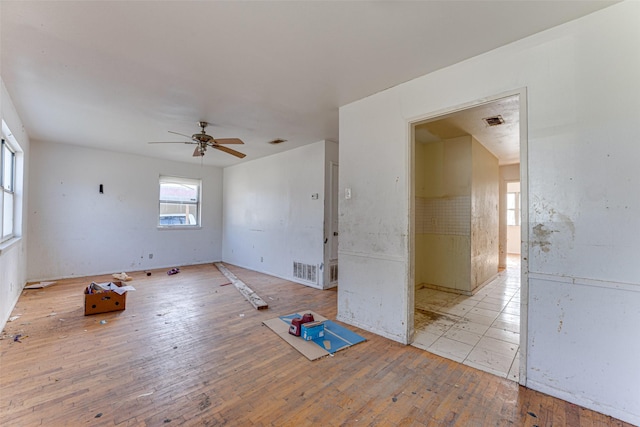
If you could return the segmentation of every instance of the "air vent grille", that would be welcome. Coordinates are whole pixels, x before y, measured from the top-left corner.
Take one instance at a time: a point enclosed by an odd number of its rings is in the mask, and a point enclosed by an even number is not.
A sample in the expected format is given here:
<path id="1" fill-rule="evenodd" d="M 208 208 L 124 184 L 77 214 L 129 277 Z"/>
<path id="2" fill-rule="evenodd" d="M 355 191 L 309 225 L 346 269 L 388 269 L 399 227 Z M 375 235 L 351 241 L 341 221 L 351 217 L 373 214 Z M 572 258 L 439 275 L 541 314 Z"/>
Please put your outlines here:
<path id="1" fill-rule="evenodd" d="M 338 280 L 338 264 L 332 264 L 334 265 L 330 265 L 330 283 L 332 284 L 337 282 Z"/>
<path id="2" fill-rule="evenodd" d="M 271 141 L 269 141 L 269 145 L 270 144 L 274 145 L 282 143 L 287 141 L 287 140 L 279 138 L 278 138 Z"/>
<path id="3" fill-rule="evenodd" d="M 302 262 L 297 262 L 293 261 L 293 277 L 299 279 L 316 284 L 317 282 L 317 268 L 315 265 L 300 263 Z"/>
<path id="4" fill-rule="evenodd" d="M 505 122 L 502 116 L 501 115 L 497 115 L 497 116 L 488 117 L 483 119 L 489 127 L 490 126 L 498 126 L 504 124 Z"/>

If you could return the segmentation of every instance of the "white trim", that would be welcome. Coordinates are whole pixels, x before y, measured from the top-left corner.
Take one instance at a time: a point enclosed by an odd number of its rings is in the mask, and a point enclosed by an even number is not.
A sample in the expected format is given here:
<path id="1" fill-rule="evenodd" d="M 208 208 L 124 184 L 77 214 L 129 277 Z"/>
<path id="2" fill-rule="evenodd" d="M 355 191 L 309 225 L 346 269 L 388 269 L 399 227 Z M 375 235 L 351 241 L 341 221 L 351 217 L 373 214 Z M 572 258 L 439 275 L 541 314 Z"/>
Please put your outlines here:
<path id="1" fill-rule="evenodd" d="M 8 239 L 0 244 L 0 255 L 8 251 L 13 247 L 19 242 L 20 242 L 22 238 L 18 236 L 14 236 L 14 237 Z"/>
<path id="2" fill-rule="evenodd" d="M 528 309 L 529 281 L 528 277 L 529 267 L 529 229 L 528 225 L 529 217 L 529 190 L 528 167 L 528 111 L 527 88 L 522 88 L 517 91 L 519 98 L 519 119 L 520 141 L 520 211 L 521 245 L 520 262 L 521 266 L 520 283 L 520 295 L 521 299 L 520 308 L 520 345 L 519 349 L 520 353 L 519 370 L 519 384 L 525 386 L 527 382 L 528 334 Z"/>

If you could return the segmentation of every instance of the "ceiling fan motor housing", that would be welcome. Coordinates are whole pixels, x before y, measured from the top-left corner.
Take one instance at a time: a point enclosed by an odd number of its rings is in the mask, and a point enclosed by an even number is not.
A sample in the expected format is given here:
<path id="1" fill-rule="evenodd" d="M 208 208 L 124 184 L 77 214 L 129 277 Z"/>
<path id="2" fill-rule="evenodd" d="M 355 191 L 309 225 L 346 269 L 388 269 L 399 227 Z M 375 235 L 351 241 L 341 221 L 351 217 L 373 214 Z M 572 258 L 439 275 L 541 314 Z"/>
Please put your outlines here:
<path id="1" fill-rule="evenodd" d="M 203 133 L 197 133 L 192 135 L 192 139 L 197 142 L 206 143 L 213 141 L 215 139 L 211 136 L 206 134 L 207 133 L 201 132 Z"/>

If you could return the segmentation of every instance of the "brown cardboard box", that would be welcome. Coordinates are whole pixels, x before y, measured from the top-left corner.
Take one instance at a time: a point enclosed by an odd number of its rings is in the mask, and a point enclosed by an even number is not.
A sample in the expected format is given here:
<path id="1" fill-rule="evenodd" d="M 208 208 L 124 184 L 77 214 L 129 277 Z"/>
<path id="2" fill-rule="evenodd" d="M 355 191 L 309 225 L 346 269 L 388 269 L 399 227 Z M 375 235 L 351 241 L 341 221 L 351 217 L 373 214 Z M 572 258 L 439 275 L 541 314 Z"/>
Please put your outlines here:
<path id="1" fill-rule="evenodd" d="M 121 295 L 113 291 L 105 291 L 93 293 L 90 294 L 87 286 L 84 291 L 85 295 L 85 305 L 84 316 L 88 315 L 109 312 L 123 310 L 125 310 L 126 304 L 126 299 L 127 291 Z M 113 283 L 119 287 L 123 286 L 121 281 L 114 281 Z"/>

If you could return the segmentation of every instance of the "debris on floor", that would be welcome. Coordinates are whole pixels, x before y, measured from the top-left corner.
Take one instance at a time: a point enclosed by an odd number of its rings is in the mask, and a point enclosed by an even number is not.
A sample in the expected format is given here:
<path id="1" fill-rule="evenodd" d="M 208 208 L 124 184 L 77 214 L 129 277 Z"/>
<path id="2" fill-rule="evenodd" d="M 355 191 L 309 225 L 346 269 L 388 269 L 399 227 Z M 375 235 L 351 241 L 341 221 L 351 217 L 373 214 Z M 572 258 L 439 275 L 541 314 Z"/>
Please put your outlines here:
<path id="1" fill-rule="evenodd" d="M 117 281 L 113 282 L 99 283 L 93 282 L 84 289 L 84 314 L 85 316 L 94 314 L 125 310 L 126 308 L 126 297 L 128 291 L 135 291 L 134 287 L 130 285 L 123 285 L 123 281 Z"/>
<path id="2" fill-rule="evenodd" d="M 155 392 L 151 391 L 153 392 L 144 393 L 137 396 L 135 397 L 137 398 L 149 396 L 153 394 Z"/>
<path id="3" fill-rule="evenodd" d="M 41 282 L 28 285 L 23 288 L 26 289 L 40 289 L 48 287 L 53 285 L 57 283 L 58 282 L 53 281 L 49 281 L 47 282 Z"/>
<path id="4" fill-rule="evenodd" d="M 135 291 L 134 287 L 130 285 L 123 286 L 121 282 L 110 282 L 100 283 L 92 282 L 86 289 L 85 294 L 91 294 L 109 292 L 113 291 L 119 295 L 123 295 L 128 291 Z"/>
<path id="5" fill-rule="evenodd" d="M 180 272 L 179 268 L 173 268 L 168 271 L 167 272 L 168 275 L 172 275 L 177 274 Z"/>
<path id="6" fill-rule="evenodd" d="M 151 271 L 144 270 L 146 271 L 144 271 L 146 275 L 147 276 L 151 276 L 152 272 L 151 274 Z"/>
<path id="7" fill-rule="evenodd" d="M 257 310 L 268 309 L 268 304 L 250 288 L 245 283 L 240 280 L 220 262 L 213 263 L 222 274 L 226 276 L 236 288 Z"/>
<path id="8" fill-rule="evenodd" d="M 8 319 L 8 322 L 12 322 L 16 320 L 21 316 L 19 315 L 15 315 L 17 316 L 13 316 Z"/>
<path id="9" fill-rule="evenodd" d="M 122 281 L 128 281 L 132 280 L 132 277 L 128 276 L 127 273 L 123 272 L 119 273 L 116 273 L 112 275 L 115 278 Z"/>

